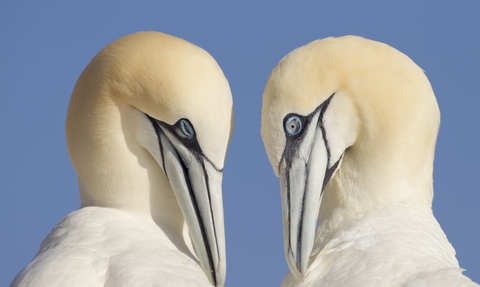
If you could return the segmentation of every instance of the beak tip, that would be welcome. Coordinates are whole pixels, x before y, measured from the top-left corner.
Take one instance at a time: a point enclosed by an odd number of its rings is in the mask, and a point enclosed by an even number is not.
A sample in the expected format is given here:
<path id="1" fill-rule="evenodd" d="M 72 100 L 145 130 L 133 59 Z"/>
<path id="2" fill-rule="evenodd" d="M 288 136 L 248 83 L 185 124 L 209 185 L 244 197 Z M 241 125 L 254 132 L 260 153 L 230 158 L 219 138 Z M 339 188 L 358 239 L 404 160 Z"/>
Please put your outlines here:
<path id="1" fill-rule="evenodd" d="M 295 265 L 293 266 L 289 266 L 290 271 L 295 278 L 301 282 L 305 281 L 304 280 L 305 274 L 307 272 L 301 270 L 306 268 L 302 268 L 299 266 Z"/>
<path id="2" fill-rule="evenodd" d="M 288 248 L 287 255 L 286 257 L 287 261 L 290 271 L 295 278 L 300 281 L 303 282 L 305 277 L 307 266 L 306 264 L 302 264 L 302 263 L 296 260 L 296 256 L 295 252 L 292 251 L 292 249 Z"/>
<path id="3" fill-rule="evenodd" d="M 301 282 L 304 282 L 305 274 L 301 272 L 299 272 L 301 271 L 297 269 L 297 271 L 296 269 L 294 273 L 292 269 L 292 274 L 293 274 L 295 278 Z"/>

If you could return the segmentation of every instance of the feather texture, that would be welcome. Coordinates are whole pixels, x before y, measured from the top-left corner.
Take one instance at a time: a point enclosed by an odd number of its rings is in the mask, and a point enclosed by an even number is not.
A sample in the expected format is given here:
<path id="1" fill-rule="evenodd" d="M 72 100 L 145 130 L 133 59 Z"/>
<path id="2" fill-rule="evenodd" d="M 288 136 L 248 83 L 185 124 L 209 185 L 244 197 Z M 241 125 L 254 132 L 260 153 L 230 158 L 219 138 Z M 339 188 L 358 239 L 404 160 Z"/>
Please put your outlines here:
<path id="1" fill-rule="evenodd" d="M 81 286 L 113 286 L 117 287 L 136 286 L 173 286 L 212 286 L 196 261 L 179 250 L 153 221 L 117 209 L 97 207 L 86 207 L 70 214 L 57 224 L 43 242 L 38 253 L 29 265 L 24 268 L 16 277 L 11 286 L 25 287 L 32 286 L 48 286 L 55 287 L 68 286 L 72 287 Z"/>

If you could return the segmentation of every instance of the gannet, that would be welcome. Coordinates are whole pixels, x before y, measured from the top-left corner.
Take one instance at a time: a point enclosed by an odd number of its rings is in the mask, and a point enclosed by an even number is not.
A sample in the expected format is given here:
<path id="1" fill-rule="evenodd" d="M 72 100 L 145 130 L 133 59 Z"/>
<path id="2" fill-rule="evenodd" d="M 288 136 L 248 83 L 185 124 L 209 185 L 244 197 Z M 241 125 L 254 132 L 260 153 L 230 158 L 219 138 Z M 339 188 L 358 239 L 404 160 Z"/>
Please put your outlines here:
<path id="1" fill-rule="evenodd" d="M 42 243 L 36 257 L 16 277 L 10 286 L 134 286 L 223 286 L 226 273 L 224 223 L 221 185 L 224 162 L 234 123 L 232 98 L 228 82 L 215 60 L 204 50 L 182 39 L 156 32 L 139 32 L 116 40 L 98 53 L 81 74 L 74 88 L 68 108 L 66 123 L 67 145 L 71 160 L 78 176 L 81 208 L 65 217 L 51 232 Z"/>
<path id="2" fill-rule="evenodd" d="M 430 84 L 422 69 L 404 54 L 385 44 L 354 36 L 318 40 L 297 49 L 282 59 L 270 74 L 264 93 L 261 132 L 267 154 L 275 173 L 280 179 L 285 253 L 290 272 L 284 278 L 281 286 L 475 286 L 479 286 L 463 275 L 452 247 L 432 213 L 434 148 L 440 120 L 439 109 Z"/>

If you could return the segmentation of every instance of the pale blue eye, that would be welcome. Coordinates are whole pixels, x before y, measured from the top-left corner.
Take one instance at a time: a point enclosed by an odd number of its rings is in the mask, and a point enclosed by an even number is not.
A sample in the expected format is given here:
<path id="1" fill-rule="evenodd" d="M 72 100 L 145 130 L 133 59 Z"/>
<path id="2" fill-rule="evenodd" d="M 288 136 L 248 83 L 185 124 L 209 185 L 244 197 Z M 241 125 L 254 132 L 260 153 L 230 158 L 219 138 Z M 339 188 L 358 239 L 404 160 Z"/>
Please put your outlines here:
<path id="1" fill-rule="evenodd" d="M 294 136 L 298 134 L 302 129 L 302 124 L 300 118 L 297 116 L 292 116 L 286 121 L 285 126 L 285 130 L 289 135 Z"/>
<path id="2" fill-rule="evenodd" d="M 182 119 L 181 121 L 180 119 L 180 129 L 177 130 L 177 134 L 181 137 L 187 139 L 192 139 L 194 136 L 194 132 L 193 128 L 190 123 L 186 119 Z"/>

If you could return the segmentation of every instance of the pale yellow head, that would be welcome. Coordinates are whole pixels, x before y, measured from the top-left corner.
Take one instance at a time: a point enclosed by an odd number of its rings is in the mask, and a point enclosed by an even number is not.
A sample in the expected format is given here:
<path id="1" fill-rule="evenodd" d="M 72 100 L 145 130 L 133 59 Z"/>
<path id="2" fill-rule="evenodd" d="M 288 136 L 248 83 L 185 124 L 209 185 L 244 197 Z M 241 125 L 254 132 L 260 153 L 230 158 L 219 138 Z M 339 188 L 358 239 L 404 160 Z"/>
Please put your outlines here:
<path id="1" fill-rule="evenodd" d="M 204 50 L 186 41 L 166 34 L 154 32 L 139 32 L 122 38 L 108 45 L 95 56 L 78 79 L 70 101 L 66 123 L 67 144 L 71 159 L 78 176 L 82 206 L 97 206 L 121 209 L 153 220 L 166 233 L 177 238 L 181 237 L 186 220 L 201 266 L 212 284 L 222 286 L 225 279 L 225 252 L 221 182 L 224 162 L 234 123 L 232 98 L 228 82 L 215 60 Z M 179 123 L 188 122 L 186 130 Z M 185 138 L 189 134 L 194 134 L 192 139 Z"/>
<path id="2" fill-rule="evenodd" d="M 215 165 L 218 169 L 222 169 L 228 145 L 233 129 L 233 103 L 228 83 L 222 71 L 214 59 L 204 50 L 180 38 L 157 32 L 139 32 L 116 40 L 99 52 L 92 60 L 78 79 L 70 101 L 66 124 L 67 143 L 72 161 L 80 179 L 85 184 L 92 181 L 87 179 L 94 175 L 98 185 L 107 186 L 120 184 L 104 182 L 110 180 L 111 175 L 100 179 L 94 174 L 99 165 L 106 172 L 105 167 L 109 166 L 108 172 L 118 173 L 116 180 L 122 181 L 122 177 L 128 176 L 121 171 L 126 166 L 109 164 L 120 159 L 121 152 L 116 153 L 112 151 L 122 141 L 132 139 L 141 133 L 129 129 L 133 123 L 133 119 L 122 118 L 122 109 L 130 110 L 133 108 L 171 125 L 181 118 L 190 119 L 196 131 L 199 143 L 205 154 Z M 102 193 L 111 192 L 103 189 Z M 149 123 L 145 128 L 151 128 Z"/>
<path id="3" fill-rule="evenodd" d="M 385 44 L 354 36 L 345 36 L 314 41 L 293 51 L 281 60 L 271 73 L 264 92 L 261 133 L 269 159 L 276 174 L 281 179 L 287 261 L 293 274 L 300 279 L 304 276 L 312 246 L 316 219 L 325 228 L 338 228 L 342 222 L 380 208 L 390 208 L 394 205 L 405 204 L 430 209 L 433 196 L 432 178 L 434 149 L 440 118 L 438 106 L 430 84 L 422 70 L 409 58 L 397 50 Z M 297 135 L 289 134 L 288 129 L 299 130 Z M 299 231 L 300 225 L 312 224 Z M 291 118 L 293 125 L 285 126 Z M 307 198 L 316 198 L 310 204 Z"/>
<path id="4" fill-rule="evenodd" d="M 312 42 L 293 51 L 280 61 L 271 73 L 265 89 L 262 116 L 262 136 L 268 156 L 275 172 L 278 176 L 279 163 L 285 146 L 285 134 L 282 120 L 288 113 L 309 114 L 335 92 L 324 119 L 328 138 L 330 129 L 331 134 L 341 133 L 346 142 L 338 142 L 341 146 L 341 153 L 346 149 L 344 160 L 356 165 L 361 173 L 366 172 L 373 165 L 383 166 L 380 175 L 376 169 L 375 182 L 384 177 L 407 180 L 429 175 L 427 186 L 431 184 L 431 175 L 434 149 L 440 117 L 437 103 L 430 84 L 422 70 L 409 58 L 397 50 L 385 44 L 354 36 L 346 36 L 337 38 L 328 38 Z"/>

